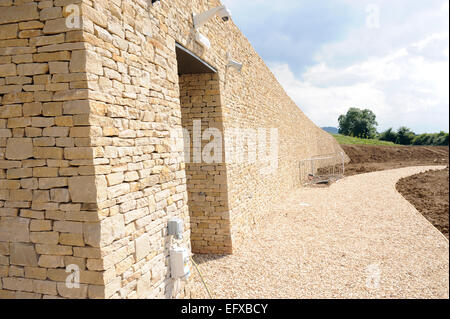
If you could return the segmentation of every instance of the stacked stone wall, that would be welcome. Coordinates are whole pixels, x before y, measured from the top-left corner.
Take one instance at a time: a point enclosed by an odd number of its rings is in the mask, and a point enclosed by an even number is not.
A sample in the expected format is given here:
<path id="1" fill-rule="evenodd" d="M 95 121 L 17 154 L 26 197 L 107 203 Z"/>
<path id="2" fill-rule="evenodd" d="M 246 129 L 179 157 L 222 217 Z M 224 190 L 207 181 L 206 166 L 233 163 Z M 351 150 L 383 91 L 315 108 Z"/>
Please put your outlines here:
<path id="1" fill-rule="evenodd" d="M 223 118 L 218 76 L 212 73 L 202 74 L 180 75 L 180 98 L 182 113 L 182 125 L 190 145 L 189 149 L 186 153 L 186 165 L 188 201 L 191 229 L 191 244 L 193 253 L 211 253 L 220 254 L 232 252 L 229 209 L 228 204 L 228 186 L 223 143 Z M 199 147 L 194 146 L 194 124 L 195 120 L 197 125 L 196 129 L 201 129 L 197 134 Z M 213 153 L 218 149 L 207 148 L 208 143 L 214 146 L 217 141 L 219 146 L 220 154 Z M 220 161 L 214 162 L 217 155 Z M 205 161 L 204 157 L 212 156 Z M 216 140 L 220 134 L 220 141 Z"/>
<path id="2" fill-rule="evenodd" d="M 248 41 L 231 21 L 225 23 L 217 16 L 198 30 L 212 41 L 208 51 L 196 42 L 192 26 L 192 13 L 199 13 L 221 4 L 218 0 L 160 1 L 154 5 L 145 0 L 0 0 L 0 298 L 165 298 L 190 296 L 190 280 L 173 280 L 169 264 L 170 247 L 181 246 L 191 250 L 191 241 L 197 252 L 230 253 L 251 225 L 270 212 L 273 201 L 298 185 L 298 161 L 304 158 L 342 151 L 336 141 L 313 124 L 290 99 Z M 183 121 L 195 118 L 184 106 L 195 107 L 194 97 L 199 99 L 205 125 L 218 127 L 227 140 L 234 129 L 279 129 L 278 167 L 269 174 L 260 170 L 268 164 L 259 162 L 186 163 L 184 149 L 177 146 L 182 136 L 172 133 L 190 125 Z M 196 97 L 189 88 L 195 80 L 193 76 L 179 77 L 175 43 L 180 44 L 217 69 L 218 73 L 201 80 L 204 91 Z M 168 235 L 167 222 L 174 217 L 184 220 L 185 231 L 182 239 L 177 240 Z M 76 289 L 67 285 L 68 269 L 79 269 L 80 286 Z M 228 55 L 243 63 L 242 73 L 228 67 Z M 204 177 L 206 182 L 202 184 L 195 179 Z"/>

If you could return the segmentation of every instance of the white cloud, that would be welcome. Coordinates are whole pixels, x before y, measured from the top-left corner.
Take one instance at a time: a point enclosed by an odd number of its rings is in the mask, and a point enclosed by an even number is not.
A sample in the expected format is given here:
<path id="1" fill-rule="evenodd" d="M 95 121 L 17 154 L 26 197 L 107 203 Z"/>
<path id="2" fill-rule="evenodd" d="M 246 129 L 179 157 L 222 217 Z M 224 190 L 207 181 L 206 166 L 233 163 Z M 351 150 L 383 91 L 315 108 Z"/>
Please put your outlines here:
<path id="1" fill-rule="evenodd" d="M 410 127 L 418 133 L 443 130 L 448 131 L 449 115 L 449 58 L 448 1 L 444 1 L 442 5 L 413 13 L 401 23 L 387 19 L 381 21 L 381 28 L 377 30 L 368 30 L 363 27 L 351 30 L 342 40 L 324 44 L 315 57 L 316 63 L 308 67 L 303 74 L 297 76 L 285 61 L 268 63 L 272 70 L 287 92 L 305 113 L 319 126 L 337 125 L 338 116 L 346 112 L 349 107 L 371 108 L 376 114 L 381 130 L 391 127 L 397 128 L 402 125 Z"/>
<path id="2" fill-rule="evenodd" d="M 392 126 L 396 128 L 402 125 L 410 126 L 419 133 L 426 131 L 448 130 L 449 72 L 448 56 L 441 52 L 440 59 L 429 59 L 419 54 L 430 46 L 435 47 L 437 42 L 445 42 L 448 50 L 448 32 L 445 36 L 438 34 L 429 37 L 418 43 L 414 43 L 411 47 L 421 50 L 413 52 L 407 48 L 400 49 L 381 57 L 373 57 L 361 62 L 344 67 L 332 67 L 324 62 L 311 66 L 300 78 L 296 77 L 287 64 L 283 63 L 271 63 L 270 67 L 287 92 L 305 113 L 319 126 L 337 125 L 337 118 L 350 107 L 371 108 L 377 115 L 381 130 Z"/>
<path id="3" fill-rule="evenodd" d="M 337 118 L 351 107 L 371 108 L 377 115 L 380 130 L 405 125 L 417 132 L 448 130 L 449 82 L 449 1 L 435 0 L 324 0 L 319 2 L 312 0 L 284 0 L 280 1 L 260 0 L 222 0 L 235 14 L 235 19 L 248 31 L 250 40 L 255 42 L 260 54 L 270 61 L 269 65 L 290 96 L 309 117 L 320 126 L 337 125 Z M 366 22 L 376 20 L 376 28 L 371 27 Z M 377 16 L 371 16 L 375 11 Z"/>

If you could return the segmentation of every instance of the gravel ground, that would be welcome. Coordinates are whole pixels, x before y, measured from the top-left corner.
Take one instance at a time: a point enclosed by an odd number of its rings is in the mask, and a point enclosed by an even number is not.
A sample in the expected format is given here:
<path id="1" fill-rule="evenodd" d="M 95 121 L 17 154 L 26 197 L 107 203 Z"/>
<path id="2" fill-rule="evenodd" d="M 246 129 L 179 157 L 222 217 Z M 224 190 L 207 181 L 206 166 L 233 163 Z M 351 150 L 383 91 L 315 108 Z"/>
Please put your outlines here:
<path id="1" fill-rule="evenodd" d="M 432 169 L 442 169 L 446 167 L 421 166 L 357 175 L 340 180 L 328 188 L 306 188 L 295 190 L 264 218 L 262 222 L 254 227 L 231 256 L 195 256 L 208 285 L 216 298 L 449 298 L 449 241 L 422 216 L 419 212 L 396 191 L 395 184 L 401 178 Z M 194 268 L 194 298 L 208 298 Z"/>

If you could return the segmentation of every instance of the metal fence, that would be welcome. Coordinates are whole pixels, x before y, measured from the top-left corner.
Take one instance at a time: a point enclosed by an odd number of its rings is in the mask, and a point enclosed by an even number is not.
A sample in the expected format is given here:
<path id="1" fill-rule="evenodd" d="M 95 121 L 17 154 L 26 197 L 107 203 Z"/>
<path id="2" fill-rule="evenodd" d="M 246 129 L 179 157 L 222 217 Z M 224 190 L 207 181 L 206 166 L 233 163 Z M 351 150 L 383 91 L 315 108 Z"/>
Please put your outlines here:
<path id="1" fill-rule="evenodd" d="M 300 181 L 302 185 L 321 184 L 327 184 L 331 182 L 339 179 L 343 177 L 345 173 L 345 156 L 343 152 L 335 154 L 318 156 L 307 159 L 301 160 L 299 168 L 300 176 Z"/>

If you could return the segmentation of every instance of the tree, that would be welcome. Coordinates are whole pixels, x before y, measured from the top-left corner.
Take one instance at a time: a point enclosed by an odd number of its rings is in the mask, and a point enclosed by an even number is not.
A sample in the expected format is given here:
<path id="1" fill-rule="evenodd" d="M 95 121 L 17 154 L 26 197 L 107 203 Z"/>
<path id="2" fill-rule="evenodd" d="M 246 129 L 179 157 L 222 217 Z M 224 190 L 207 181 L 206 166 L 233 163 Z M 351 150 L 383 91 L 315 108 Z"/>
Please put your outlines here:
<path id="1" fill-rule="evenodd" d="M 432 134 L 428 134 L 424 133 L 426 134 L 422 134 L 415 137 L 412 142 L 413 145 L 433 145 L 433 136 Z"/>
<path id="2" fill-rule="evenodd" d="M 407 145 L 411 145 L 415 137 L 415 134 L 408 128 L 404 126 L 403 126 L 399 128 L 397 132 L 397 137 L 396 144 Z"/>
<path id="3" fill-rule="evenodd" d="M 441 132 L 435 135 L 434 145 L 443 146 L 448 146 L 449 144 L 449 134 L 444 132 L 445 131 L 441 131 Z"/>
<path id="4" fill-rule="evenodd" d="M 350 108 L 346 115 L 341 115 L 338 120 L 339 122 L 339 133 L 344 135 L 363 138 L 374 138 L 376 135 L 376 127 L 378 124 L 376 120 L 376 115 L 370 110 L 366 109 L 362 110 L 357 108 Z"/>
<path id="5" fill-rule="evenodd" d="M 397 133 L 392 129 L 394 128 L 390 128 L 380 134 L 379 139 L 383 141 L 387 141 L 395 143 L 397 139 Z"/>

